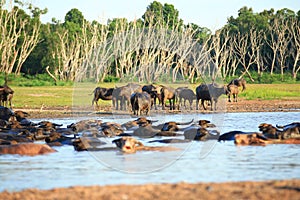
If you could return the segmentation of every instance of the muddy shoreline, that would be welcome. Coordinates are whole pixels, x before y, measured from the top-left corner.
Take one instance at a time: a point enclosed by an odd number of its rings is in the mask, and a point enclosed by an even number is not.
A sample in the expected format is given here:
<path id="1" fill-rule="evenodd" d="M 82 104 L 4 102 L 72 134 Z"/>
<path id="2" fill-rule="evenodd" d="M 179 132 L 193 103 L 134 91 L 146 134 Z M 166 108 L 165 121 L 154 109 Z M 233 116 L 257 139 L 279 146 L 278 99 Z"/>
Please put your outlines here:
<path id="1" fill-rule="evenodd" d="M 243 99 L 238 102 L 227 102 L 217 111 L 220 112 L 228 113 L 239 112 L 300 112 L 300 99 L 274 100 L 243 100 Z M 15 108 L 12 110 L 22 110 L 30 113 L 30 118 L 68 118 L 73 117 L 96 116 L 101 116 L 106 115 L 119 114 L 130 115 L 129 111 L 116 111 L 111 109 L 111 106 L 100 106 L 99 110 L 94 110 L 92 107 L 80 108 L 60 107 L 59 105 L 55 107 L 44 107 L 43 109 L 25 108 Z M 150 112 L 153 114 L 160 114 L 165 112 L 170 113 L 199 113 L 204 114 L 213 112 L 209 110 L 203 110 L 202 107 L 199 111 L 194 110 L 186 109 L 171 111 L 163 111 L 159 109 L 155 111 L 153 110 Z"/>

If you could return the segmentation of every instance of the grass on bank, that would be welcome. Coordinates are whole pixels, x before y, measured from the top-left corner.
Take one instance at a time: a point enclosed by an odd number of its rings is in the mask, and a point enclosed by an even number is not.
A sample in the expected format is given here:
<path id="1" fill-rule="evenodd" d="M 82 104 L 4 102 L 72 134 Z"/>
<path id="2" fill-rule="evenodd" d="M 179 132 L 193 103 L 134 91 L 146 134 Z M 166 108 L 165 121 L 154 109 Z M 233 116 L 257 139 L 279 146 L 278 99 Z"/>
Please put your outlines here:
<path id="1" fill-rule="evenodd" d="M 72 86 L 50 86 L 28 87 L 13 86 L 12 88 L 15 92 L 13 100 L 13 104 L 14 108 L 24 108 L 39 109 L 43 106 L 44 107 L 71 108 L 73 106 L 83 106 L 88 107 L 92 109 L 91 103 L 93 98 L 92 92 L 96 86 L 107 87 L 112 87 L 119 86 L 122 84 L 106 83 L 99 84 L 87 83 L 82 84 L 75 84 Z M 258 99 L 262 100 L 285 99 L 300 99 L 300 84 L 248 84 L 246 91 L 240 93 L 238 97 L 247 100 L 251 100 Z M 111 105 L 111 101 L 104 101 L 100 100 L 98 105 Z M 188 84 L 188 87 L 194 90 L 199 84 Z M 170 85 L 174 88 L 187 85 L 175 84 L 177 85 Z"/>

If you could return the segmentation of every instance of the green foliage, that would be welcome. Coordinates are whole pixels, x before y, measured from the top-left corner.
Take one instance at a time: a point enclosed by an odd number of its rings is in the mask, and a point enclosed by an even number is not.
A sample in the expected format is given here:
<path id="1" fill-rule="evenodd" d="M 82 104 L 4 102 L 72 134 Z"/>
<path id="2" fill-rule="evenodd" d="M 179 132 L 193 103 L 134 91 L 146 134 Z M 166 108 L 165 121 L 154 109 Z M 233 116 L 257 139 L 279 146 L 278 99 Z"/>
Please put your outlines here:
<path id="1" fill-rule="evenodd" d="M 107 24 L 101 25 L 97 21 L 87 22 L 81 11 L 75 8 L 67 12 L 62 23 L 56 20 L 51 23 L 41 25 L 39 37 L 39 42 L 25 62 L 22 67 L 21 73 L 26 74 L 23 76 L 14 76 L 10 75 L 12 83 L 24 86 L 33 86 L 54 85 L 54 81 L 48 75 L 44 75 L 46 66 L 50 66 L 50 72 L 56 71 L 61 61 L 59 56 L 54 56 L 54 52 L 59 50 L 59 35 L 68 34 L 68 41 L 73 41 L 81 37 L 83 29 L 91 34 L 91 30 L 85 29 L 85 25 L 102 26 L 109 29 L 110 33 L 104 36 L 99 33 L 98 37 L 111 37 L 122 26 L 121 32 L 134 26 L 140 27 L 153 25 L 162 24 L 164 28 L 173 29 L 180 31 L 191 28 L 194 38 L 199 40 L 200 44 L 204 43 L 211 35 L 211 31 L 207 28 L 191 23 L 184 26 L 182 20 L 179 16 L 179 11 L 171 4 L 165 3 L 163 4 L 158 1 L 154 1 L 148 5 L 144 14 L 138 19 L 132 22 L 129 21 L 125 18 L 116 18 L 108 20 Z M 245 6 L 238 10 L 238 17 L 229 17 L 227 23 L 221 30 L 229 33 L 229 37 L 235 37 L 236 33 L 243 34 L 248 34 L 250 30 L 256 30 L 266 34 L 262 45 L 260 58 L 263 63 L 263 67 L 270 66 L 272 56 L 277 54 L 272 52 L 268 44 L 271 37 L 273 24 L 274 20 L 298 20 L 298 26 L 300 19 L 300 9 L 298 12 L 285 8 L 276 11 L 273 9 L 263 11 L 259 13 L 255 13 L 253 9 Z M 294 80 L 290 72 L 296 55 L 291 53 L 286 56 L 287 60 L 284 64 L 284 75 L 279 74 L 280 67 L 277 61 L 274 71 L 276 74 L 270 75 L 269 68 L 263 69 L 264 73 L 260 75 L 256 71 L 256 64 L 250 66 L 251 75 L 254 79 L 256 83 L 294 83 L 300 81 L 299 74 Z M 20 2 L 16 4 L 21 8 L 15 7 L 13 11 L 18 11 L 18 22 L 25 20 L 30 21 L 29 25 L 25 28 L 28 32 L 32 31 L 33 24 L 37 23 L 41 23 L 39 18 L 43 14 L 47 13 L 47 8 L 41 9 L 30 4 Z M 120 80 L 113 76 L 106 76 L 103 82 L 116 82 Z M 111 61 L 110 71 L 106 74 L 115 74 L 115 65 L 117 61 Z M 162 82 L 171 82 L 171 78 L 164 73 L 160 78 Z M 288 45 L 289 52 L 295 52 L 293 48 L 296 48 L 292 40 Z M 237 63 L 238 69 L 236 74 L 240 75 L 243 67 Z M 122 79 L 129 80 L 133 78 L 126 74 Z M 16 46 L 21 44 L 25 37 L 21 37 Z M 248 39 L 248 48 L 251 53 L 251 44 Z M 251 82 L 249 78 L 245 74 L 244 78 L 249 82 Z M 221 36 L 221 44 L 224 40 L 225 36 Z M 65 82 L 59 82 L 60 85 L 69 84 Z M 25 13 L 25 9 L 30 11 L 30 14 Z M 234 77 L 226 77 L 226 80 L 232 79 Z M 202 81 L 198 78 L 195 82 Z M 300 27 L 290 27 L 294 29 Z M 295 64 L 299 67 L 299 62 Z M 135 81 L 139 78 L 134 77 Z M 96 81 L 92 79 L 88 81 Z M 4 76 L 0 75 L 1 79 Z"/>
<path id="2" fill-rule="evenodd" d="M 116 77 L 108 75 L 108 76 L 105 77 L 104 82 L 111 83 L 115 83 L 119 81 L 120 79 Z"/>
<path id="3" fill-rule="evenodd" d="M 8 77 L 8 85 L 13 86 L 27 87 L 42 86 L 56 86 L 54 85 L 63 86 L 71 85 L 73 84 L 72 82 L 68 82 L 60 81 L 56 83 L 55 82 L 48 74 L 41 74 L 33 75 L 25 74 L 27 75 L 21 74 L 22 75 L 9 74 Z M 3 85 L 4 83 L 5 78 L 5 74 L 1 72 L 0 77 L 0 85 Z"/>
<path id="4" fill-rule="evenodd" d="M 159 1 L 154 1 L 148 6 L 146 11 L 142 17 L 146 24 L 146 26 L 158 24 L 164 24 L 165 27 L 171 29 L 177 27 L 179 31 L 183 25 L 183 21 L 179 17 L 179 10 L 175 9 L 174 5 L 165 3 L 163 6 Z"/>

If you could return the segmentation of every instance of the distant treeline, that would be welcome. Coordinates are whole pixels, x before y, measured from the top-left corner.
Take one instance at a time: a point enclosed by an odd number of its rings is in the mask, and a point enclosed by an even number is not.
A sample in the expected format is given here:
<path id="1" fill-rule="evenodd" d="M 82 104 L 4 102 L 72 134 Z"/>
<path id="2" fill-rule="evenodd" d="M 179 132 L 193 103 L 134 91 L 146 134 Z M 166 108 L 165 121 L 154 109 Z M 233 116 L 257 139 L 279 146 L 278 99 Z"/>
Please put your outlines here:
<path id="1" fill-rule="evenodd" d="M 251 8 L 243 7 L 238 12 L 238 17 L 229 17 L 226 24 L 214 33 L 207 28 L 192 23 L 186 24 L 179 17 L 179 11 L 171 4 L 154 1 L 147 7 L 145 12 L 140 18 L 130 22 L 125 18 L 115 18 L 107 21 L 107 24 L 101 24 L 96 21 L 87 21 L 79 10 L 75 8 L 66 13 L 64 21 L 62 22 L 53 18 L 51 23 L 42 24 L 39 17 L 47 12 L 47 8 L 41 9 L 29 3 L 16 3 L 12 9 L 5 9 L 5 0 L 2 0 L 0 11 L 0 38 L 0 73 L 20 75 L 18 74 L 33 75 L 46 73 L 56 81 L 82 81 L 87 80 L 99 82 L 117 80 L 146 82 L 163 81 L 173 82 L 180 81 L 196 82 L 200 79 L 216 80 L 218 77 L 224 80 L 233 77 L 243 77 L 252 81 L 259 81 L 265 77 L 279 76 L 283 82 L 287 79 L 295 81 L 299 80 L 300 60 L 300 13 L 286 8 L 277 11 L 270 9 L 256 14 Z"/>

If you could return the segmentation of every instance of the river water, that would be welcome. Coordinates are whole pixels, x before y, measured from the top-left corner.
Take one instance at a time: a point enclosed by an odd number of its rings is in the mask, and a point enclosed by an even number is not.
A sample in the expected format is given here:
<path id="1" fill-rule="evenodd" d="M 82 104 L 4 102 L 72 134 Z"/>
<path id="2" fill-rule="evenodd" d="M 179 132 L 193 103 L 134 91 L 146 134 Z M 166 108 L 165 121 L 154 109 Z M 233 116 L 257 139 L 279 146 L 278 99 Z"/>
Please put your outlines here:
<path id="1" fill-rule="evenodd" d="M 53 147 L 59 152 L 46 155 L 32 157 L 28 156 L 0 155 L 0 190 L 17 191 L 29 188 L 49 189 L 59 187 L 66 187 L 80 185 L 88 186 L 95 185 L 128 184 L 163 183 L 190 182 L 188 183 L 205 182 L 248 181 L 300 178 L 300 145 L 281 144 L 262 146 L 235 146 L 233 141 L 222 142 L 212 141 L 203 142 L 195 141 L 190 143 L 170 144 L 180 149 L 176 151 L 163 152 L 151 151 L 143 151 L 132 154 L 123 154 L 118 151 L 75 152 L 72 146 Z M 259 113 L 230 113 L 208 114 L 157 114 L 149 117 L 161 121 L 184 121 L 206 119 L 217 125 L 218 129 L 221 133 L 234 130 L 251 131 L 257 131 L 259 123 L 268 123 L 282 125 L 300 121 L 300 112 L 264 112 Z M 110 116 L 99 116 L 94 118 L 122 123 L 134 119 L 124 115 L 114 115 Z M 75 117 L 68 119 L 45 119 L 66 125 L 81 120 Z M 146 145 L 171 145 L 148 143 L 151 139 L 140 139 Z M 109 146 L 113 139 L 107 138 Z M 37 122 L 44 119 L 32 120 Z"/>

